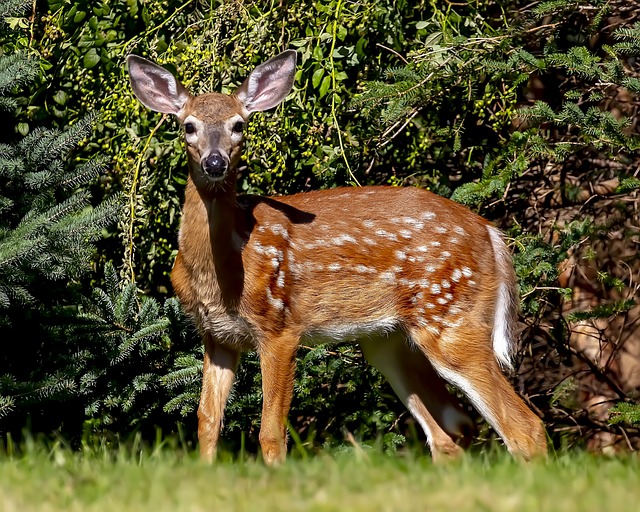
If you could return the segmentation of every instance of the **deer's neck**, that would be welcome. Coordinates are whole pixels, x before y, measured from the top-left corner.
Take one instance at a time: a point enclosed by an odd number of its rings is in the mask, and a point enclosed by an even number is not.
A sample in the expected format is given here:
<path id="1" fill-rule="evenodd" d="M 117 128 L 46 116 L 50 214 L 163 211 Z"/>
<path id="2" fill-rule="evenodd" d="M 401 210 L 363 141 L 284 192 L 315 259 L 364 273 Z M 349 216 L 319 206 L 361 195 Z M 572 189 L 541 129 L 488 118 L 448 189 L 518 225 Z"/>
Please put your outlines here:
<path id="1" fill-rule="evenodd" d="M 184 260 L 198 279 L 211 279 L 217 286 L 220 296 L 219 298 L 225 306 L 234 309 L 241 298 L 244 276 L 241 254 L 240 233 L 244 233 L 244 218 L 237 204 L 235 190 L 217 190 L 204 194 L 199 192 L 190 177 L 187 183 L 180 240 L 180 251 Z"/>

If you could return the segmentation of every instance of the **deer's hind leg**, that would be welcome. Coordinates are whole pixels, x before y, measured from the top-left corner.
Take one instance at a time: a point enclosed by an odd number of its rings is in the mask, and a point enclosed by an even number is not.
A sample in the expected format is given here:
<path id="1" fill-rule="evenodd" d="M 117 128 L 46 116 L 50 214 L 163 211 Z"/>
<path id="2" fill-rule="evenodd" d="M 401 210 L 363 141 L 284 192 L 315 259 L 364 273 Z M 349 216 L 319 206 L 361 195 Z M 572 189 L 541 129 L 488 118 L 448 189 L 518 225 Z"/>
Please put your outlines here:
<path id="1" fill-rule="evenodd" d="M 416 329 L 412 331 L 412 337 L 436 370 L 441 376 L 464 393 L 474 406 L 502 438 L 510 452 L 527 460 L 546 453 L 546 435 L 540 419 L 532 412 L 518 395 L 503 374 L 497 362 L 492 345 L 490 328 L 470 324 L 444 330 L 438 338 L 426 329 Z"/>
<path id="2" fill-rule="evenodd" d="M 408 336 L 403 332 L 398 331 L 371 339 L 359 340 L 363 353 L 368 361 L 382 372 L 398 396 L 421 426 L 426 436 L 434 460 L 459 456 L 462 452 L 461 448 L 454 442 L 453 438 L 468 442 L 473 431 L 473 422 L 462 410 L 446 388 L 445 383 L 437 373 L 421 351 L 410 346 Z"/>

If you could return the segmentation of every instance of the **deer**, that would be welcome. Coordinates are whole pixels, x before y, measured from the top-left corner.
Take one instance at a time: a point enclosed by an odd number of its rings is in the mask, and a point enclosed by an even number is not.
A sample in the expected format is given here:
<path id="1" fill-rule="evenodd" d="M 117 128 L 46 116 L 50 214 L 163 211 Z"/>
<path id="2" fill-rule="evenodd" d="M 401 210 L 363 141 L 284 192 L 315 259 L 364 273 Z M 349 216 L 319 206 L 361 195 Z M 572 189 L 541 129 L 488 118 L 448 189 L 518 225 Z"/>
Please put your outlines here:
<path id="1" fill-rule="evenodd" d="M 202 390 L 198 408 L 198 438 L 202 460 L 214 460 L 225 408 L 242 351 L 256 351 L 259 356 L 263 396 L 259 442 L 264 461 L 268 466 L 284 462 L 287 452 L 287 418 L 292 400 L 298 347 L 336 341 L 358 344 L 366 360 L 379 370 L 423 430 L 434 462 L 459 457 L 473 430 L 473 421 L 447 388 L 447 383 L 460 390 L 502 439 L 511 455 L 526 460 L 547 454 L 546 435 L 542 423 L 509 383 L 502 370 L 512 368 L 519 300 L 511 255 L 499 229 L 461 204 L 416 187 L 367 186 L 334 188 L 282 196 L 237 195 L 236 189 L 245 127 L 252 113 L 270 110 L 283 102 L 294 86 L 297 54 L 289 49 L 254 68 L 236 92 L 192 95 L 168 70 L 140 56 L 128 55 L 127 62 L 132 91 L 141 103 L 152 111 L 175 116 L 184 133 L 188 173 L 178 241 L 179 249 L 170 278 L 174 291 L 203 338 L 204 350 Z"/>

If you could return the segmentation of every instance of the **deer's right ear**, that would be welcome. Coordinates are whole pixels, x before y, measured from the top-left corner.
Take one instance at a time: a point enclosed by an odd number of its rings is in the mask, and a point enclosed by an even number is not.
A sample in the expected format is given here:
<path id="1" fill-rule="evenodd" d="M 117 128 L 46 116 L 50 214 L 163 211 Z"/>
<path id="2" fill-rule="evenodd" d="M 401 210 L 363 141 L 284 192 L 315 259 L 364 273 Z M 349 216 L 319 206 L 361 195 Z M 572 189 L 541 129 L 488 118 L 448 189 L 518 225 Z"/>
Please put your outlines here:
<path id="1" fill-rule="evenodd" d="M 147 107 L 157 112 L 177 115 L 184 106 L 189 98 L 189 93 L 171 73 L 157 64 L 136 55 L 129 55 L 127 58 L 128 70 L 133 91 L 139 101 Z"/>

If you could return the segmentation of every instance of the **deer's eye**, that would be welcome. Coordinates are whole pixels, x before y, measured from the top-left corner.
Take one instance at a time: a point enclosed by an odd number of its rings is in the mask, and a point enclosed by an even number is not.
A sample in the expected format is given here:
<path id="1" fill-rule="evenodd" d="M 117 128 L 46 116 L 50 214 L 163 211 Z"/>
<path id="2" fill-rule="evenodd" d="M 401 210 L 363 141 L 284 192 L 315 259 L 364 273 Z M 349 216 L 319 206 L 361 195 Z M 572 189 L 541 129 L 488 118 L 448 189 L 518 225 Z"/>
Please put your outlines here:
<path id="1" fill-rule="evenodd" d="M 243 121 L 239 121 L 235 123 L 232 130 L 236 133 L 242 133 L 245 124 Z"/>
<path id="2" fill-rule="evenodd" d="M 189 123 L 185 123 L 184 127 L 185 131 L 187 134 L 191 134 L 195 132 L 195 127 L 193 123 L 187 122 Z"/>

